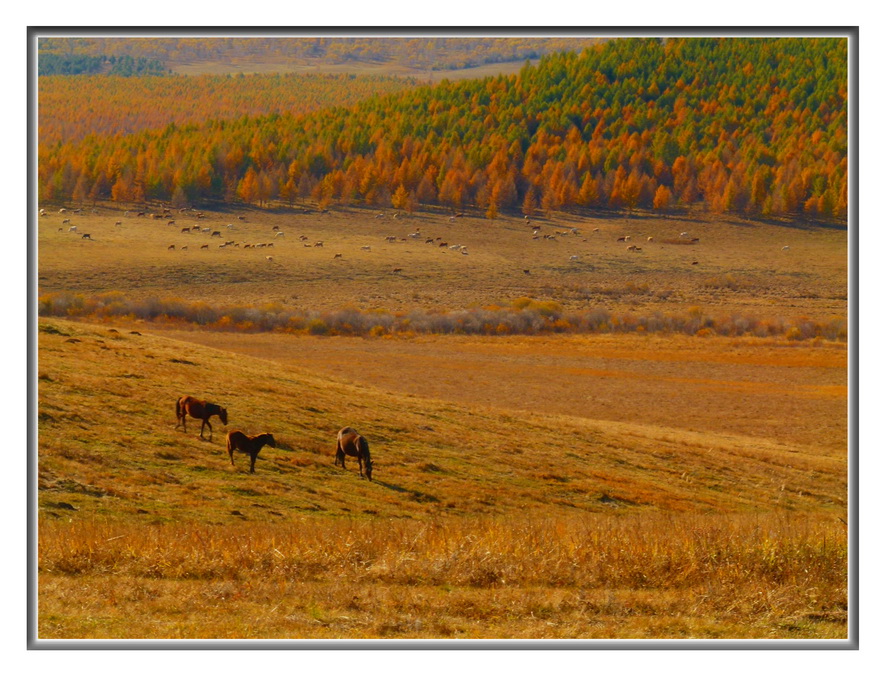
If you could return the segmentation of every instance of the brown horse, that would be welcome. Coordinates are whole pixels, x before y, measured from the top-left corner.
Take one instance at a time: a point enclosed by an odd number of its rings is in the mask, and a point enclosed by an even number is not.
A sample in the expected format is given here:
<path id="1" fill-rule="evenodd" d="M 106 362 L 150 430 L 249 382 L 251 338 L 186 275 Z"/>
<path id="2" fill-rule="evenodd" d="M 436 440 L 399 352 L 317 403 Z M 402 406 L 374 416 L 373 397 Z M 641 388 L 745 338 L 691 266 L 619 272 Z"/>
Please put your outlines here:
<path id="1" fill-rule="evenodd" d="M 250 473 L 254 473 L 255 463 L 260 450 L 266 445 L 276 449 L 276 442 L 272 434 L 268 433 L 263 433 L 252 437 L 248 436 L 239 430 L 232 430 L 227 435 L 227 448 L 232 465 L 234 465 L 234 451 L 238 450 L 250 456 Z"/>
<path id="2" fill-rule="evenodd" d="M 186 417 L 189 416 L 202 420 L 200 435 L 202 439 L 204 427 L 208 426 L 210 431 L 210 441 L 212 438 L 212 427 L 209 422 L 209 418 L 214 415 L 218 416 L 223 424 L 227 426 L 228 418 L 226 409 L 218 405 L 199 400 L 191 396 L 183 396 L 176 401 L 176 414 L 178 421 L 176 428 L 182 426 L 186 433 Z"/>
<path id="3" fill-rule="evenodd" d="M 369 447 L 367 440 L 351 427 L 345 427 L 340 430 L 337 436 L 337 443 L 335 465 L 341 465 L 343 470 L 345 467 L 345 456 L 352 456 L 357 458 L 359 465 L 361 478 L 364 474 L 363 470 L 365 465 L 365 475 L 371 482 L 373 464 L 371 459 Z"/>

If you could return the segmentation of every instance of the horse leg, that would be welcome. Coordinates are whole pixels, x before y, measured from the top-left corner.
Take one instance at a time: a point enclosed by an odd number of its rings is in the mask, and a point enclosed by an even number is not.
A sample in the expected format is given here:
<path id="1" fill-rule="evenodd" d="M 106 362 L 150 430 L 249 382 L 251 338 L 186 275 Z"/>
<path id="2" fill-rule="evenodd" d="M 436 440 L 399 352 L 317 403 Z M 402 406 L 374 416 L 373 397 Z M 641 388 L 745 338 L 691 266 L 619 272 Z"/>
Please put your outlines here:
<path id="1" fill-rule="evenodd" d="M 360 477 L 363 477 L 363 460 L 361 455 L 358 455 L 357 458 L 359 466 L 359 471 Z"/>
<path id="2" fill-rule="evenodd" d="M 251 461 L 250 466 L 250 473 L 254 473 L 254 469 L 256 460 L 258 455 L 258 454 L 257 450 L 256 452 L 250 452 L 250 457 Z"/>
<path id="3" fill-rule="evenodd" d="M 211 424 L 208 419 L 203 419 L 203 423 L 201 427 L 201 430 L 200 437 L 203 438 L 203 430 L 207 425 L 210 431 L 210 437 L 209 439 L 211 442 L 212 438 L 212 428 Z"/>

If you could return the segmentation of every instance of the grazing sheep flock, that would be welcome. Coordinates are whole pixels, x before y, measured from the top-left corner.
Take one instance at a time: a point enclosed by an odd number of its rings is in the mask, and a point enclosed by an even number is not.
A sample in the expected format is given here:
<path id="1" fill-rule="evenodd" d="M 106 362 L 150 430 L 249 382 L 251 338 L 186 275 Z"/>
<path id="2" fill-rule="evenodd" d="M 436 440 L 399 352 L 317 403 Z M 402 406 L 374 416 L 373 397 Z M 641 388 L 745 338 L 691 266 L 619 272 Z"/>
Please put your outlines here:
<path id="1" fill-rule="evenodd" d="M 264 257 L 266 261 L 288 266 L 314 249 L 334 247 L 332 257 L 322 257 L 326 262 L 341 259 L 350 263 L 372 262 L 395 274 L 403 272 L 402 260 L 416 255 L 415 246 L 429 245 L 455 265 L 485 265 L 491 257 L 502 255 L 495 248 L 496 230 L 515 232 L 513 221 L 503 220 L 497 223 L 468 217 L 462 212 L 443 215 L 378 212 L 354 219 L 373 219 L 372 228 L 357 236 L 323 228 L 314 220 L 328 210 L 294 209 L 291 215 L 248 218 L 242 215 L 220 219 L 219 215 L 190 208 L 171 209 L 161 205 L 143 210 L 105 210 L 106 216 L 99 215 L 98 209 L 60 207 L 55 209 L 39 208 L 38 217 L 53 231 L 78 234 L 78 240 L 104 244 L 138 236 L 145 231 L 170 233 L 170 228 L 185 241 L 161 242 L 154 245 L 178 256 L 186 257 L 196 250 L 206 256 L 217 249 L 232 252 L 273 248 L 277 254 Z M 557 225 L 544 216 L 526 216 L 521 219 L 517 237 L 524 237 L 529 246 L 512 269 L 514 274 L 538 272 L 546 257 L 570 262 L 574 272 L 592 269 L 594 256 L 618 251 L 612 244 L 623 243 L 624 251 L 650 258 L 669 245 L 701 245 L 701 239 L 686 230 L 643 232 L 640 224 L 633 233 L 613 232 L 624 227 L 624 221 L 583 228 L 569 225 Z M 557 247 L 559 242 L 568 245 L 559 255 L 546 247 Z M 702 259 L 694 256 L 683 262 L 698 266 Z M 791 252 L 791 245 L 777 244 L 781 252 Z M 204 240 L 219 240 L 217 248 Z M 280 224 L 266 223 L 273 218 L 280 218 Z M 454 264 L 455 259 L 464 260 L 463 264 Z M 633 243 L 643 240 L 643 248 Z"/>

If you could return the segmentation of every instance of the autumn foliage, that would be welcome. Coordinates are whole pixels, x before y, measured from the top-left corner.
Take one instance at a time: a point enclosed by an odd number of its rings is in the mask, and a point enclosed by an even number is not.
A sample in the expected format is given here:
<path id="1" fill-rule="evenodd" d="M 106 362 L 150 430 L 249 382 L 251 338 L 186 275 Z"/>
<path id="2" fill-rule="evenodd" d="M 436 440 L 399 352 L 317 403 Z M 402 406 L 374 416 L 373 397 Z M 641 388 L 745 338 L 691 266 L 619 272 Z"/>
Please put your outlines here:
<path id="1" fill-rule="evenodd" d="M 621 39 L 593 46 L 581 53 L 566 52 L 545 56 L 536 67 L 527 65 L 518 75 L 410 88 L 343 107 L 326 107 L 311 113 L 285 112 L 229 119 L 213 102 L 219 118 L 122 134 L 106 129 L 80 139 L 39 145 L 39 189 L 42 200 L 111 198 L 119 201 L 171 200 L 176 194 L 192 202 L 213 200 L 262 204 L 270 199 L 288 203 L 308 197 L 322 204 L 410 205 L 431 204 L 456 209 L 476 207 L 492 217 L 503 210 L 564 210 L 597 208 L 670 210 L 698 205 L 715 212 L 845 218 L 847 210 L 847 41 L 840 39 Z"/>

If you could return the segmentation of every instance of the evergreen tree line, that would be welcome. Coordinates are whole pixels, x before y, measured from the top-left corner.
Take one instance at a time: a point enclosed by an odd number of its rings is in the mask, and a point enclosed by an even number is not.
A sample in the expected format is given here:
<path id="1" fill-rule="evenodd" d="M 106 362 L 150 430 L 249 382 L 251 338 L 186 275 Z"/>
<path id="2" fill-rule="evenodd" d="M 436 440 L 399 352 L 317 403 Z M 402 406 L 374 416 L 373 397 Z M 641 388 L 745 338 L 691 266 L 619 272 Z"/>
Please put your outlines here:
<path id="1" fill-rule="evenodd" d="M 115 200 L 238 201 L 255 204 L 310 198 L 324 204 L 366 204 L 414 210 L 420 204 L 481 208 L 492 218 L 502 210 L 538 211 L 580 208 L 666 209 L 701 204 L 714 211 L 771 214 L 811 213 L 841 219 L 847 209 L 847 41 L 840 39 L 615 39 L 578 53 L 545 55 L 537 66 L 526 65 L 518 75 L 438 84 L 370 98 L 349 108 L 333 107 L 305 115 L 275 114 L 152 130 L 125 136 L 92 136 L 79 143 L 40 148 L 39 169 L 41 197 L 60 200 L 110 197 Z"/>
<path id="2" fill-rule="evenodd" d="M 160 60 L 143 57 L 133 57 L 128 55 L 114 56 L 100 55 L 41 53 L 38 56 L 38 76 L 61 75 L 76 75 L 102 73 L 127 77 L 143 75 L 165 75 L 168 71 Z"/>

